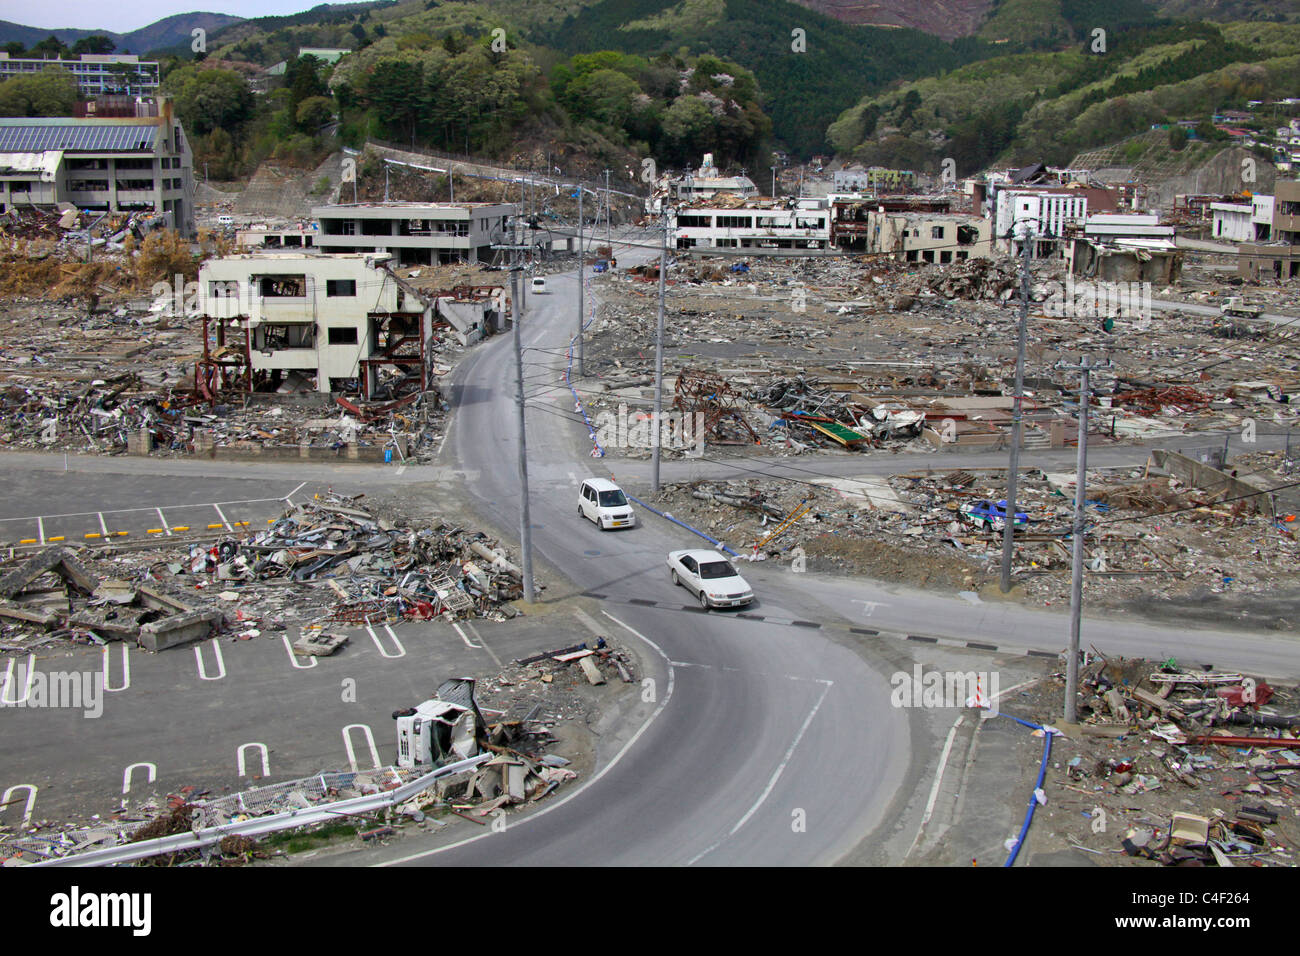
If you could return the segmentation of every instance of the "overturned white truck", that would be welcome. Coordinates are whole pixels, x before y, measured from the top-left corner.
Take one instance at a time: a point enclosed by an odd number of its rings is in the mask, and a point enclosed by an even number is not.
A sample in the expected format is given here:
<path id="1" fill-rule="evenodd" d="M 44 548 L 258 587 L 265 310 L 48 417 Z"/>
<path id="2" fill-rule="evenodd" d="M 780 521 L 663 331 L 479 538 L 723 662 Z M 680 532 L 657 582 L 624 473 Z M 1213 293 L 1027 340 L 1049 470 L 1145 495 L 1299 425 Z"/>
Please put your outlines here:
<path id="1" fill-rule="evenodd" d="M 431 766 L 475 756 L 486 737 L 487 726 L 474 697 L 475 681 L 467 678 L 454 678 L 445 681 L 438 687 L 433 698 L 425 701 L 415 707 L 393 712 L 397 732 L 398 748 L 397 766 L 405 768 Z"/>

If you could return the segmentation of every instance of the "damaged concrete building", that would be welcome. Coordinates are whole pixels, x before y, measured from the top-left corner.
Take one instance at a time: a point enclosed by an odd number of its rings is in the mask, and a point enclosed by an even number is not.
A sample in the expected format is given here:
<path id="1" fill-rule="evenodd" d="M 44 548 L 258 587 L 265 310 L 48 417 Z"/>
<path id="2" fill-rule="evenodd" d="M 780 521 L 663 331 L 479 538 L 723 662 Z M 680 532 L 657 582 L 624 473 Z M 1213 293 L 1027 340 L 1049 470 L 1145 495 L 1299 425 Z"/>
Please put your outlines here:
<path id="1" fill-rule="evenodd" d="M 437 328 L 465 345 L 497 329 L 505 309 L 505 289 L 494 287 L 456 289 L 434 296 L 422 294 L 390 270 L 391 256 L 384 254 L 323 255 L 272 253 L 234 255 L 206 262 L 200 271 L 200 308 L 204 321 L 205 354 L 195 375 L 210 393 L 240 381 L 246 390 L 277 391 L 294 376 L 306 377 L 317 392 L 358 394 L 365 399 L 395 398 L 413 391 L 427 391 L 432 385 L 432 353 Z"/>
<path id="2" fill-rule="evenodd" d="M 315 243 L 322 252 L 335 253 L 387 252 L 397 266 L 445 264 L 453 262 L 491 262 L 493 258 L 492 244 L 504 240 L 506 218 L 519 214 L 517 204 L 464 202 L 446 203 L 387 202 L 321 206 L 312 209 L 312 216 L 320 224 Z"/>
<path id="3" fill-rule="evenodd" d="M 830 245 L 830 212 L 824 201 L 813 199 L 782 199 L 720 197 L 683 206 L 669 213 L 669 228 L 675 247 L 682 250 L 699 249 L 793 250 L 797 249 L 824 250 Z"/>
<path id="4" fill-rule="evenodd" d="M 38 208 L 46 211 L 76 209 L 92 213 L 149 213 L 169 215 L 174 227 L 185 236 L 195 235 L 193 164 L 189 141 L 167 98 L 137 100 L 134 116 L 122 118 L 88 118 L 56 117 L 0 119 L 0 212 Z"/>

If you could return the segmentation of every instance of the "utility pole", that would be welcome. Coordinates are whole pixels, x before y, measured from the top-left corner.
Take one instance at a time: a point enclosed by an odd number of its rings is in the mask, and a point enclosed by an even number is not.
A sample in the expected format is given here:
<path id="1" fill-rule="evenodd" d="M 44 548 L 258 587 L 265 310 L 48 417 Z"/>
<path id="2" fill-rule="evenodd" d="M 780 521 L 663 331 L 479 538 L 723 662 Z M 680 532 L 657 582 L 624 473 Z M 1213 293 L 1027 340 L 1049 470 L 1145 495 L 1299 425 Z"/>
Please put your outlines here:
<path id="1" fill-rule="evenodd" d="M 455 202 L 454 195 L 454 165 L 449 165 L 448 171 L 448 175 L 450 195 L 449 202 L 453 203 Z"/>
<path id="2" fill-rule="evenodd" d="M 607 167 L 604 171 L 605 177 L 606 226 L 607 228 L 607 241 L 606 245 L 610 248 L 610 256 L 612 259 L 613 255 L 611 236 L 611 210 L 612 206 L 609 181 L 610 171 Z"/>
<path id="3" fill-rule="evenodd" d="M 578 280 L 578 293 L 577 338 L 576 348 L 578 376 L 585 377 L 584 335 L 585 312 L 584 295 L 585 271 L 584 235 L 583 212 L 583 187 L 580 180 L 578 186 L 578 249 L 579 257 Z"/>
<path id="4" fill-rule="evenodd" d="M 1009 593 L 1011 586 L 1011 569 L 1014 546 L 1014 529 L 1019 458 L 1022 430 L 1022 409 L 1024 368 L 1026 345 L 1030 282 L 1029 264 L 1032 251 L 1033 233 L 1027 230 L 1023 240 L 1024 256 L 1021 287 L 1021 307 L 1017 338 L 1017 354 L 1013 406 L 1012 429 L 1005 509 L 1000 587 L 1002 593 Z"/>
<path id="5" fill-rule="evenodd" d="M 659 269 L 656 348 L 655 356 L 655 384 L 654 407 L 652 419 L 653 434 L 652 441 L 652 492 L 658 493 L 660 486 L 660 463 L 662 440 L 662 418 L 665 306 L 667 254 L 668 248 L 668 208 L 664 206 L 662 216 L 662 233 Z"/>
<path id="6" fill-rule="evenodd" d="M 771 197 L 776 199 L 776 176 L 777 166 L 774 165 L 770 167 L 772 172 L 772 182 Z"/>
<path id="7" fill-rule="evenodd" d="M 518 414 L 518 469 L 521 487 L 521 501 L 520 524 L 522 555 L 521 559 L 523 598 L 526 603 L 533 603 L 535 599 L 533 576 L 526 441 L 525 400 L 521 336 L 522 309 L 518 292 L 519 280 L 517 219 L 511 222 L 511 289 L 513 337 L 516 364 L 517 382 L 516 398 Z"/>
<path id="8" fill-rule="evenodd" d="M 385 182 L 384 201 L 386 204 L 389 200 L 389 167 L 386 161 L 385 164 Z"/>
<path id="9" fill-rule="evenodd" d="M 1089 365 L 1086 355 L 1079 366 L 1057 366 L 1081 371 L 1081 388 L 1078 419 L 1076 490 L 1072 536 L 1071 620 L 1063 720 L 1068 723 L 1076 723 L 1081 619 L 1082 580 L 1085 530 L 1086 474 L 1088 415 L 1090 395 L 1090 372 L 1095 366 Z"/>

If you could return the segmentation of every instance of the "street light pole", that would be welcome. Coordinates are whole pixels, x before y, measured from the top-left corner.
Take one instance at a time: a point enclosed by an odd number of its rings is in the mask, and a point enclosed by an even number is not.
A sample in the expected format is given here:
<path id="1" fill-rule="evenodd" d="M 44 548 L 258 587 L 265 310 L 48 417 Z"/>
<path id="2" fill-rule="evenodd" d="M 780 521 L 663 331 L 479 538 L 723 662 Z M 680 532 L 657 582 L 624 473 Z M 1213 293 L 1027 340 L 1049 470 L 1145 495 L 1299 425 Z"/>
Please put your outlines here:
<path id="1" fill-rule="evenodd" d="M 659 269 L 656 348 L 655 356 L 655 391 L 652 421 L 653 434 L 652 441 L 652 492 L 658 493 L 660 486 L 660 463 L 662 440 L 662 419 L 665 307 L 667 254 L 668 248 L 668 211 L 665 206 L 662 217 L 662 233 Z"/>
<path id="2" fill-rule="evenodd" d="M 1001 568 L 1000 589 L 1003 594 L 1009 592 L 1011 587 L 1011 568 L 1014 549 L 1014 529 L 1019 458 L 1022 430 L 1022 413 L 1024 366 L 1026 346 L 1030 282 L 1029 263 L 1032 250 L 1033 232 L 1027 230 L 1024 236 L 1024 256 L 1021 287 L 1021 307 L 1017 338 L 1017 349 L 1010 457 L 1007 480 Z"/>
<path id="3" fill-rule="evenodd" d="M 607 245 L 610 250 L 610 257 L 613 257 L 611 234 L 611 225 L 612 207 L 609 181 L 610 171 L 607 167 L 604 171 L 605 177 L 605 197 L 606 209 Z"/>

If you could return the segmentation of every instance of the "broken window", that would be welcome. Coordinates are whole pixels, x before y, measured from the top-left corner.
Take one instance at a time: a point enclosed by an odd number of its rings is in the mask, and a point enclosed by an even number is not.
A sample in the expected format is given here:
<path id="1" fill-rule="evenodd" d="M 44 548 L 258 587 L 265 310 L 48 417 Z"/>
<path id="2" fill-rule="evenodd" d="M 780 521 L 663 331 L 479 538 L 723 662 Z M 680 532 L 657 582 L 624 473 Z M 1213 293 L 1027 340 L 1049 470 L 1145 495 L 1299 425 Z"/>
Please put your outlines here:
<path id="1" fill-rule="evenodd" d="M 823 227 L 825 220 L 821 217 L 798 217 L 795 224 L 797 229 L 819 229 Z"/>
<path id="2" fill-rule="evenodd" d="M 371 236 L 383 236 L 392 235 L 392 222 L 388 220 L 362 220 L 361 225 L 361 234 Z"/>
<path id="3" fill-rule="evenodd" d="M 931 226 L 931 239 L 943 239 L 945 235 L 945 226 Z"/>
<path id="4" fill-rule="evenodd" d="M 957 230 L 957 241 L 959 245 L 971 245 L 977 243 L 979 236 L 979 231 L 977 227 L 969 225 L 958 225 Z"/>
<path id="5" fill-rule="evenodd" d="M 352 297 L 356 296 L 356 280 L 327 280 L 326 285 L 326 291 L 327 297 Z"/>
<path id="6" fill-rule="evenodd" d="M 331 345 L 354 345 L 358 343 L 358 331 L 356 327 L 330 327 L 328 330 L 328 343 Z"/>
<path id="7" fill-rule="evenodd" d="M 306 296 L 306 275 L 286 275 L 284 276 L 264 276 L 260 278 L 259 287 L 261 298 L 300 298 Z"/>
<path id="8" fill-rule="evenodd" d="M 311 324 L 261 324 L 255 331 L 254 347 L 259 350 L 268 352 L 292 349 L 314 348 L 315 325 Z"/>
<path id="9" fill-rule="evenodd" d="M 751 216 L 717 216 L 717 226 L 720 228 L 751 228 L 753 220 Z"/>
<path id="10" fill-rule="evenodd" d="M 679 227 L 712 227 L 712 217 L 705 215 L 680 215 L 677 221 Z"/>

